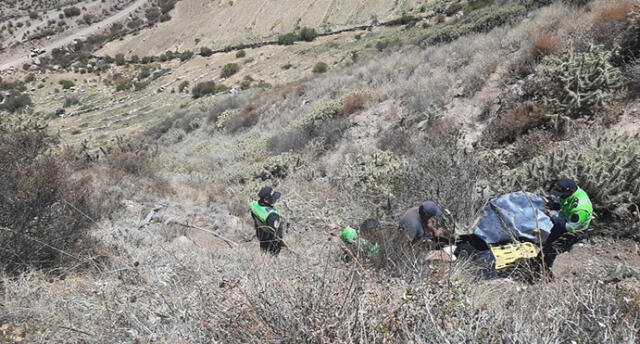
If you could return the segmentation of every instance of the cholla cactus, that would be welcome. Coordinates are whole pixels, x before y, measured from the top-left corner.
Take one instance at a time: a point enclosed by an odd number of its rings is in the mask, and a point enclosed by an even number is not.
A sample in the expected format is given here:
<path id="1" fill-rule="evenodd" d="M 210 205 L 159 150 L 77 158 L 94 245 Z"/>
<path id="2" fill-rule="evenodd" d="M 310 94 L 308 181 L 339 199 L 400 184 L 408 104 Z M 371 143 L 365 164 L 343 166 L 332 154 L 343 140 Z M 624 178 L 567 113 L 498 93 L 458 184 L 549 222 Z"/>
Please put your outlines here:
<path id="1" fill-rule="evenodd" d="M 377 150 L 371 153 L 359 155 L 352 157 L 347 157 L 345 162 L 338 174 L 338 179 L 345 185 L 353 185 L 361 191 L 372 195 L 389 194 L 393 194 L 401 184 L 406 161 L 390 152 Z"/>
<path id="2" fill-rule="evenodd" d="M 610 61 L 614 53 L 605 49 L 601 46 L 591 45 L 587 52 L 577 52 L 572 49 L 560 56 L 547 56 L 537 68 L 537 72 L 542 78 L 540 84 L 543 102 L 553 110 L 552 118 L 557 130 L 561 130 L 574 119 L 593 116 L 594 112 L 610 104 L 615 97 L 615 93 L 624 87 L 624 79 L 620 70 L 612 65 Z"/>
<path id="3" fill-rule="evenodd" d="M 46 129 L 48 125 L 46 121 L 36 117 L 32 114 L 26 114 L 0 114 L 0 131 L 6 131 L 10 132 L 14 131 L 37 130 L 41 130 Z"/>
<path id="4" fill-rule="evenodd" d="M 223 129 L 235 113 L 235 112 L 231 110 L 227 110 L 225 111 L 219 115 L 215 122 L 215 127 L 218 129 Z"/>
<path id="5" fill-rule="evenodd" d="M 640 137 L 625 135 L 601 135 L 589 138 L 584 143 L 574 149 L 560 150 L 549 155 L 536 158 L 515 171 L 503 179 L 507 190 L 524 188 L 528 190 L 536 190 L 542 192 L 544 182 L 563 176 L 575 179 L 581 187 L 587 191 L 593 203 L 596 212 L 614 214 L 621 217 L 627 215 L 629 210 L 634 210 L 636 205 L 640 204 Z"/>

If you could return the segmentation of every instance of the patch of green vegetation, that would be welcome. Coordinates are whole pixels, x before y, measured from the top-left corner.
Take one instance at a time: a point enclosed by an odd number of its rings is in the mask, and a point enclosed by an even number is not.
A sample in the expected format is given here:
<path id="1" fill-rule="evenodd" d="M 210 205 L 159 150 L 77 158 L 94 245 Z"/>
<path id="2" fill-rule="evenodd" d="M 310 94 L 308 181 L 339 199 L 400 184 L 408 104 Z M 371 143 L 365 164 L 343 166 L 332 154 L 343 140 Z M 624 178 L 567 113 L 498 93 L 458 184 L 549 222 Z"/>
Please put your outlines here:
<path id="1" fill-rule="evenodd" d="M 200 55 L 204 57 L 208 57 L 212 55 L 213 54 L 213 50 L 207 47 L 201 47 L 200 51 Z"/>
<path id="2" fill-rule="evenodd" d="M 326 73 L 328 69 L 328 65 L 326 63 L 322 62 L 319 62 L 313 67 L 312 72 L 315 73 Z"/>
<path id="3" fill-rule="evenodd" d="M 32 101 L 28 95 L 18 95 L 14 96 L 10 96 L 6 98 L 3 104 L 0 104 L 0 110 L 9 112 L 14 113 L 22 110 L 28 107 L 32 107 L 33 105 Z"/>
<path id="4" fill-rule="evenodd" d="M 215 82 L 211 81 L 204 81 L 206 82 L 201 82 L 197 84 L 193 87 L 192 92 L 192 96 L 195 100 L 196 99 L 209 95 L 215 94 L 216 92 L 216 86 Z"/>
<path id="5" fill-rule="evenodd" d="M 59 83 L 62 87 L 62 88 L 66 90 L 71 88 L 75 86 L 75 84 L 73 81 L 69 80 L 63 80 L 65 79 L 61 80 L 60 79 Z"/>
<path id="6" fill-rule="evenodd" d="M 185 51 L 181 53 L 179 59 L 180 57 L 180 61 L 182 62 L 186 61 L 190 59 L 194 56 L 194 53 L 191 51 Z"/>
<path id="7" fill-rule="evenodd" d="M 221 72 L 220 77 L 223 78 L 227 78 L 237 73 L 240 69 L 239 65 L 236 63 L 229 63 L 224 66 Z"/>

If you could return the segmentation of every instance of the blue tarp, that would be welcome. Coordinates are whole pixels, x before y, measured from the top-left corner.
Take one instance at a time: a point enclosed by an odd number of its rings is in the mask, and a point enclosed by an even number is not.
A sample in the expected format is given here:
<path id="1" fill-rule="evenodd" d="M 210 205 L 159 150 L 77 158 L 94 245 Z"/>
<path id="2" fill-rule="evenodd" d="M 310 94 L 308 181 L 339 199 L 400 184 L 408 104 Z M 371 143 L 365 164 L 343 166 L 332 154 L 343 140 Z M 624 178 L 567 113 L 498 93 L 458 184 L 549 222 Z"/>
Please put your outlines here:
<path id="1" fill-rule="evenodd" d="M 484 209 L 482 216 L 473 232 L 488 244 L 492 244 L 515 239 L 525 238 L 537 243 L 540 236 L 543 242 L 548 236 L 553 226 L 550 218 L 544 214 L 546 199 L 532 193 L 516 192 L 501 196 L 488 202 Z M 534 231 L 537 227 L 540 231 L 539 234 Z"/>

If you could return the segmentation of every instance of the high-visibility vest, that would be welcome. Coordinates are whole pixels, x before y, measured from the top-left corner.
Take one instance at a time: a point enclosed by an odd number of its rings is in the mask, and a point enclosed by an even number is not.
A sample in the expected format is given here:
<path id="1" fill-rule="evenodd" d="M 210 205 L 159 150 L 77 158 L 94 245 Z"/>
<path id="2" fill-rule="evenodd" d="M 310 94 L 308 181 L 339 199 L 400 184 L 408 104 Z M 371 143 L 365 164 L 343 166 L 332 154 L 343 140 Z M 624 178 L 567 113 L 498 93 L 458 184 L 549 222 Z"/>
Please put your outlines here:
<path id="1" fill-rule="evenodd" d="M 586 192 L 582 189 L 578 188 L 572 195 L 565 199 L 560 200 L 560 208 L 559 217 L 567 221 L 567 229 L 571 231 L 578 231 L 587 229 L 593 216 L 593 206 Z M 577 222 L 575 220 L 577 215 Z"/>
<path id="2" fill-rule="evenodd" d="M 280 215 L 277 210 L 271 207 L 265 206 L 260 205 L 258 201 L 253 201 L 249 203 L 249 208 L 251 212 L 262 226 L 266 226 L 268 217 L 272 214 Z"/>

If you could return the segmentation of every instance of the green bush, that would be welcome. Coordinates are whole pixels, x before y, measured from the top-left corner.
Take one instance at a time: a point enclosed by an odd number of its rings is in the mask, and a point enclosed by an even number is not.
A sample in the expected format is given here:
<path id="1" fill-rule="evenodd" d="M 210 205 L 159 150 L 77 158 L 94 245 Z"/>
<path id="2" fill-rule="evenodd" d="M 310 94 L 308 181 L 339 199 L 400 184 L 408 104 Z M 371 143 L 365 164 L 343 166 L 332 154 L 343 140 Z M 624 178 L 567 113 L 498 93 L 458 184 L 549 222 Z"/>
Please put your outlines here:
<path id="1" fill-rule="evenodd" d="M 0 105 L 0 110 L 6 111 L 12 113 L 22 110 L 28 107 L 32 107 L 33 103 L 28 95 L 17 95 L 15 96 L 10 96 L 6 98 L 4 103 Z"/>
<path id="2" fill-rule="evenodd" d="M 150 68 L 146 67 L 144 67 L 138 76 L 138 79 L 141 80 L 148 78 L 151 74 Z"/>
<path id="3" fill-rule="evenodd" d="M 278 36 L 278 44 L 283 45 L 291 45 L 295 43 L 295 42 L 299 40 L 299 35 L 293 32 L 291 32 L 286 34 Z"/>
<path id="4" fill-rule="evenodd" d="M 599 110 L 612 103 L 616 94 L 624 85 L 624 78 L 620 70 L 612 65 L 610 61 L 613 53 L 600 46 L 591 45 L 587 52 L 577 52 L 572 49 L 560 56 L 551 55 L 546 57 L 536 69 L 536 73 L 539 79 L 532 85 L 534 91 L 553 112 L 553 119 L 556 129 L 560 131 L 575 119 L 592 116 Z"/>
<path id="5" fill-rule="evenodd" d="M 235 58 L 242 58 L 246 57 L 246 52 L 243 50 L 241 50 L 237 52 L 235 56 L 237 57 Z"/>
<path id="6" fill-rule="evenodd" d="M 116 83 L 116 91 L 126 91 L 132 89 L 133 87 L 134 86 L 132 81 L 127 79 L 121 79 L 123 80 L 118 80 Z"/>
<path id="7" fill-rule="evenodd" d="M 190 59 L 194 56 L 194 53 L 191 51 L 185 51 L 180 54 L 180 61 L 182 62 L 186 61 Z"/>
<path id="8" fill-rule="evenodd" d="M 122 66 L 126 64 L 125 55 L 120 53 L 115 56 L 115 62 L 117 66 Z"/>
<path id="9" fill-rule="evenodd" d="M 73 6 L 74 7 L 69 7 L 64 9 L 63 12 L 65 16 L 65 17 L 69 18 L 70 17 L 78 16 L 82 13 L 81 12 L 80 8 Z"/>
<path id="10" fill-rule="evenodd" d="M 313 67 L 312 72 L 315 73 L 324 73 L 327 71 L 328 67 L 329 66 L 325 63 L 323 62 L 319 62 Z"/>
<path id="11" fill-rule="evenodd" d="M 136 64 L 140 63 L 140 57 L 137 55 L 133 55 L 130 60 L 131 63 Z"/>
<path id="12" fill-rule="evenodd" d="M 145 16 L 149 22 L 154 22 L 158 20 L 162 14 L 160 8 L 159 8 L 155 6 L 148 8 L 145 12 Z"/>
<path id="13" fill-rule="evenodd" d="M 220 77 L 223 78 L 227 78 L 237 73 L 240 69 L 239 65 L 236 63 L 229 63 L 224 66 L 221 72 Z"/>
<path id="14" fill-rule="evenodd" d="M 212 81 L 208 81 L 204 82 L 201 82 L 197 84 L 193 87 L 192 92 L 192 97 L 195 99 L 205 96 L 215 94 L 216 92 L 216 84 Z"/>
<path id="15" fill-rule="evenodd" d="M 309 42 L 313 41 L 318 35 L 315 29 L 306 27 L 303 27 L 300 31 L 298 36 L 300 40 L 301 40 Z"/>
<path id="16" fill-rule="evenodd" d="M 66 89 L 70 89 L 70 88 L 75 86 L 74 82 L 69 80 L 63 80 L 65 79 L 61 80 L 60 79 L 59 83 L 62 87 L 62 88 L 66 90 Z"/>
<path id="17" fill-rule="evenodd" d="M 207 47 L 201 47 L 200 51 L 200 55 L 204 57 L 207 57 L 212 55 L 213 54 L 213 50 Z"/>

